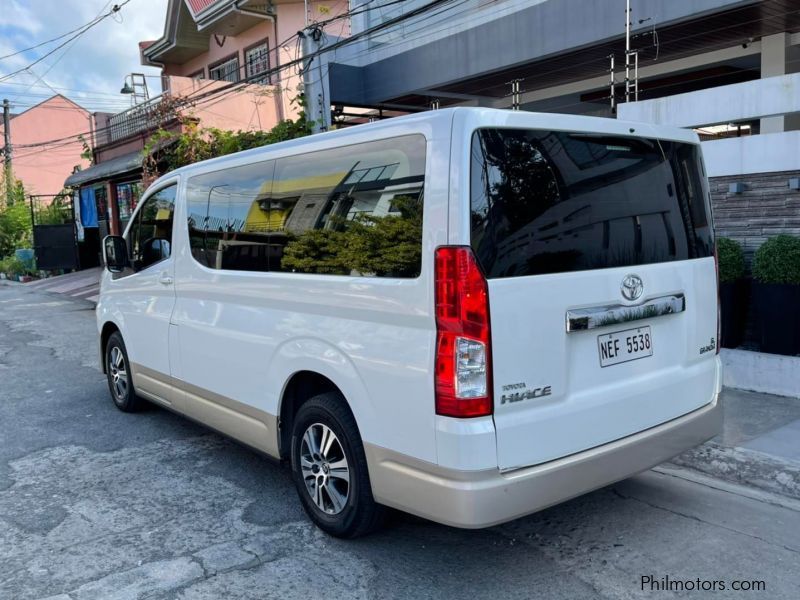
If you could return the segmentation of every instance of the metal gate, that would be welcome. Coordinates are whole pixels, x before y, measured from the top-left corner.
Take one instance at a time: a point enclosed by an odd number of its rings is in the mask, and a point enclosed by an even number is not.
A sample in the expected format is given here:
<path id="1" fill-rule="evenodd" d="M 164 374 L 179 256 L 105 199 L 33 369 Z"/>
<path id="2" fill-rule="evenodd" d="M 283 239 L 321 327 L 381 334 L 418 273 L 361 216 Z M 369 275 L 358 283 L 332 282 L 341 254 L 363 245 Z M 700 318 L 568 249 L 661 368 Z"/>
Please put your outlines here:
<path id="1" fill-rule="evenodd" d="M 54 215 L 56 211 L 50 210 L 50 220 L 60 220 L 62 223 L 48 224 L 37 223 L 43 213 L 39 209 L 43 206 L 43 198 L 54 198 L 54 196 L 30 196 L 31 217 L 33 228 L 33 243 L 37 266 L 38 270 L 74 270 L 78 268 L 78 259 L 77 244 L 75 232 L 74 215 L 71 207 L 63 207 L 60 215 Z"/>
<path id="2" fill-rule="evenodd" d="M 77 269 L 78 265 L 77 258 L 77 249 L 75 240 L 74 223 L 55 225 L 33 225 L 33 238 L 37 269 L 42 270 L 56 270 L 60 269 L 69 270 Z"/>

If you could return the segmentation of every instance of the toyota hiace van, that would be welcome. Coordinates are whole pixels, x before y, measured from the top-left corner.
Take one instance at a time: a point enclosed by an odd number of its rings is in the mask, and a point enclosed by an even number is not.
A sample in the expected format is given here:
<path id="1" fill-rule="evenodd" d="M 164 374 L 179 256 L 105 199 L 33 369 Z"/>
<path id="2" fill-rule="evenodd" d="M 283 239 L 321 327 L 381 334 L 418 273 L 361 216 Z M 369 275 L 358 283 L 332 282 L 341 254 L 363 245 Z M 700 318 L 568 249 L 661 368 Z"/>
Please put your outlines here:
<path id="1" fill-rule="evenodd" d="M 388 120 L 267 146 L 183 167 L 160 178 L 146 191 L 122 236 L 104 239 L 105 270 L 96 314 L 102 359 L 113 401 L 122 411 L 134 411 L 146 400 L 182 414 L 290 465 L 300 499 L 311 520 L 330 534 L 352 538 L 376 528 L 388 506 L 456 527 L 480 528 L 513 519 L 638 473 L 716 435 L 720 427 L 720 376 L 716 261 L 709 192 L 698 137 L 690 131 L 608 119 L 457 107 Z"/>

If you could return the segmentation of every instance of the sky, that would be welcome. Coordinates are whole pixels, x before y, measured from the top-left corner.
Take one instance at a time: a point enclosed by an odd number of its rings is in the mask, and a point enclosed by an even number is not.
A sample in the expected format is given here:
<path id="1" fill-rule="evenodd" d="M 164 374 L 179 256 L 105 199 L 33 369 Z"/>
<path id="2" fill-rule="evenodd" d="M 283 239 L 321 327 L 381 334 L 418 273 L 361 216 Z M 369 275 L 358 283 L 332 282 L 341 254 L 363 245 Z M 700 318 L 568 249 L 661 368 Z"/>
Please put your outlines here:
<path id="1" fill-rule="evenodd" d="M 130 106 L 130 97 L 119 93 L 126 75 L 135 72 L 145 73 L 151 96 L 160 93 L 159 69 L 140 65 L 138 41 L 157 39 L 163 35 L 167 0 L 130 0 L 117 14 L 107 18 L 30 69 L 5 80 L 4 76 L 26 67 L 67 40 L 70 36 L 15 56 L 0 59 L 0 99 L 8 98 L 12 105 L 12 113 L 19 113 L 58 92 L 92 111 L 118 112 Z M 0 58 L 64 34 L 82 26 L 126 0 L 0 0 Z"/>

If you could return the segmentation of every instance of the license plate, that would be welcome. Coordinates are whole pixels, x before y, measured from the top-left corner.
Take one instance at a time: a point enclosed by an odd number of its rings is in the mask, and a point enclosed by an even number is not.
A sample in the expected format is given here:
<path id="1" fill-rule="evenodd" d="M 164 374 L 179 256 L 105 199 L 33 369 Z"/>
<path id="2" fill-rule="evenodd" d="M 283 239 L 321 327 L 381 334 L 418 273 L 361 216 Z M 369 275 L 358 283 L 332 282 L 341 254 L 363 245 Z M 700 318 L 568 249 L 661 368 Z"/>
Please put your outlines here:
<path id="1" fill-rule="evenodd" d="M 652 348 L 653 344 L 650 326 L 636 328 L 605 334 L 598 336 L 598 349 L 601 368 L 652 356 L 653 352 Z"/>

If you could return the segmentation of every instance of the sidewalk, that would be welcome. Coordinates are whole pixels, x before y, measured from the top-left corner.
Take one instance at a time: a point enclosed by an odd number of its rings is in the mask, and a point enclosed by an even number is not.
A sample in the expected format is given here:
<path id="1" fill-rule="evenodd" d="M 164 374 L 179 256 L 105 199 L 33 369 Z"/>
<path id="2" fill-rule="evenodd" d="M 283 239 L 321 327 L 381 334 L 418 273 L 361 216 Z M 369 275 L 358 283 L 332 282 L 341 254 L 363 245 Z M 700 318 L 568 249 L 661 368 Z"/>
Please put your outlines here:
<path id="1" fill-rule="evenodd" d="M 725 388 L 721 397 L 724 415 L 723 433 L 703 445 L 684 453 L 673 459 L 672 463 L 699 471 L 708 475 L 734 483 L 747 485 L 794 498 L 800 499 L 800 399 Z"/>
<path id="2" fill-rule="evenodd" d="M 102 270 L 102 266 L 88 269 L 50 278 L 37 280 L 24 284 L 26 288 L 41 291 L 63 294 L 75 298 L 85 299 L 96 304 L 99 296 L 99 283 Z"/>

